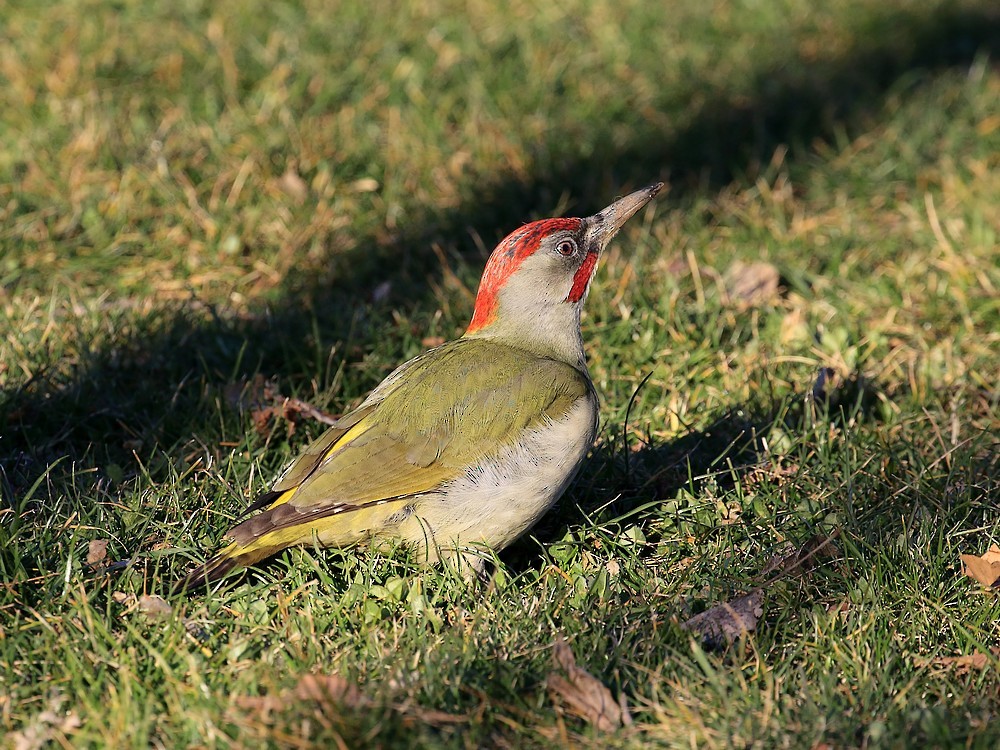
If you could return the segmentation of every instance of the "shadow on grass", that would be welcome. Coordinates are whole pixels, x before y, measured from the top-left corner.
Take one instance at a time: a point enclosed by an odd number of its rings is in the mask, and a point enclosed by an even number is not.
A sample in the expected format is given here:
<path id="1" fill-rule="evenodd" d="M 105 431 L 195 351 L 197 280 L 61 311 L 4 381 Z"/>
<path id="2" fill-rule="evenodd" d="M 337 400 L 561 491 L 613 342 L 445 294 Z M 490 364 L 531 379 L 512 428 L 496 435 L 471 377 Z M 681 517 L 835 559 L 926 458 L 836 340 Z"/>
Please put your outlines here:
<path id="1" fill-rule="evenodd" d="M 617 143 L 609 123 L 593 123 L 592 157 L 553 157 L 557 144 L 541 145 L 534 175 L 526 181 L 505 178 L 477 187 L 475 199 L 445 214 L 426 213 L 393 239 L 359 238 L 357 251 L 331 258 L 330 272 L 320 279 L 292 273 L 285 281 L 280 299 L 267 311 L 244 319 L 180 309 L 154 311 L 124 346 L 94 352 L 66 379 L 40 377 L 3 395 L 0 422 L 0 484 L 5 504 L 23 512 L 18 502 L 56 459 L 67 458 L 47 477 L 49 497 L 60 495 L 62 485 L 81 481 L 73 469 L 96 467 L 101 474 L 109 464 L 134 465 L 134 449 L 155 481 L 165 476 L 163 455 L 197 435 L 216 430 L 205 407 L 219 385 L 256 372 L 307 375 L 317 367 L 315 354 L 338 344 L 338 355 L 353 359 L 377 346 L 392 325 L 379 319 L 385 303 L 358 310 L 357 305 L 380 282 L 389 281 L 406 304 L 418 309 L 430 296 L 425 278 L 442 270 L 430 248 L 433 242 L 472 253 L 471 233 L 494 239 L 553 205 L 567 192 L 579 199 L 570 212 L 588 215 L 627 188 L 667 177 L 673 185 L 667 200 L 677 206 L 767 162 L 778 144 L 791 144 L 793 156 L 817 138 L 831 138 L 839 124 L 855 122 L 877 108 L 887 92 L 921 84 L 921 73 L 969 65 L 980 56 L 1000 53 L 1000 9 L 956 9 L 926 13 L 916 12 L 884 18 L 884 28 L 857 28 L 857 45 L 838 55 L 804 62 L 793 55 L 761 65 L 751 88 L 739 96 L 707 101 L 681 130 L 665 134 L 642 125 L 624 145 Z M 752 428 L 736 413 L 716 426 L 712 439 L 695 435 L 647 457 L 659 466 L 660 497 L 688 471 L 676 458 L 697 453 L 712 465 L 719 436 Z"/>
<path id="2" fill-rule="evenodd" d="M 707 481 L 713 483 L 716 493 L 726 491 L 760 469 L 773 470 L 766 441 L 775 427 L 798 435 L 815 423 L 842 425 L 851 420 L 879 420 L 879 390 L 877 385 L 858 372 L 831 388 L 826 371 L 822 371 L 810 388 L 788 400 L 763 402 L 730 407 L 703 429 L 693 430 L 667 443 L 622 447 L 619 434 L 596 449 L 575 486 L 561 502 L 564 510 L 548 514 L 532 531 L 529 538 L 518 541 L 502 556 L 510 568 L 519 573 L 536 564 L 540 542 L 544 547 L 561 539 L 585 517 L 598 524 L 613 520 L 623 526 L 642 524 L 641 511 L 676 497 L 683 490 L 697 497 Z M 717 526 L 705 526 L 705 533 L 711 533 Z M 657 542 L 644 530 L 648 542 Z"/>

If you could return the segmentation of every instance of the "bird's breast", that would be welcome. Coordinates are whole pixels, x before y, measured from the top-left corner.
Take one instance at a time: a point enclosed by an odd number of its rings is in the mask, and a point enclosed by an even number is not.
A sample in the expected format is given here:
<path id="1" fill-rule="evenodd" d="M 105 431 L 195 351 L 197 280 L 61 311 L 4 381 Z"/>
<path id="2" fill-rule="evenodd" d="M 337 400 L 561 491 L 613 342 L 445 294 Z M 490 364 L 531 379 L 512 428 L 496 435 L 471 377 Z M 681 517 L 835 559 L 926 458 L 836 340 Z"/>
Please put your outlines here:
<path id="1" fill-rule="evenodd" d="M 399 528 L 399 536 L 420 546 L 431 541 L 444 549 L 457 545 L 486 544 L 494 550 L 502 549 L 524 533 L 552 506 L 575 476 L 595 437 L 597 407 L 596 398 L 589 394 L 575 402 L 562 417 L 524 430 L 517 441 L 474 465 L 460 477 L 445 484 L 437 491 L 421 498 L 414 504 L 413 513 Z"/>

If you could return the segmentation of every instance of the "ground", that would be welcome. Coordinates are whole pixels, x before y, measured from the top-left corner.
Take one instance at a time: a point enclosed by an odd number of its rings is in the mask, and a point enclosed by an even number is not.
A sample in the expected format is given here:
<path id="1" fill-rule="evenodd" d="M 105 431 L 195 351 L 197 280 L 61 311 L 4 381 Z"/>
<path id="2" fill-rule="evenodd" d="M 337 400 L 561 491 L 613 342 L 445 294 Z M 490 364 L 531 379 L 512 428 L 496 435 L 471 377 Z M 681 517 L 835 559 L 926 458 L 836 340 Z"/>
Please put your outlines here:
<path id="1" fill-rule="evenodd" d="M 553 4 L 421 1 L 376 14 L 366 2 L 144 4 L 136 0 L 6 4 L 0 16 L 0 385 L 0 730 L 7 746 L 384 747 L 994 747 L 1000 743 L 1000 600 L 960 562 L 1000 542 L 1000 212 L 1000 12 L 994 2 L 873 0 L 686 3 L 597 0 Z M 290 551 L 211 596 L 170 597 L 169 584 L 217 546 L 235 516 L 323 426 L 303 405 L 334 415 L 352 407 L 397 363 L 464 330 L 484 258 L 497 240 L 524 221 L 554 215 L 588 215 L 627 191 L 663 179 L 669 188 L 624 230 L 601 265 L 582 324 L 601 405 L 601 435 L 577 483 L 528 538 L 498 556 L 493 581 L 478 587 L 395 554 Z M 751 603 L 731 641 L 683 627 L 693 615 Z M 573 703 L 573 691 L 620 706 L 597 716 Z"/>

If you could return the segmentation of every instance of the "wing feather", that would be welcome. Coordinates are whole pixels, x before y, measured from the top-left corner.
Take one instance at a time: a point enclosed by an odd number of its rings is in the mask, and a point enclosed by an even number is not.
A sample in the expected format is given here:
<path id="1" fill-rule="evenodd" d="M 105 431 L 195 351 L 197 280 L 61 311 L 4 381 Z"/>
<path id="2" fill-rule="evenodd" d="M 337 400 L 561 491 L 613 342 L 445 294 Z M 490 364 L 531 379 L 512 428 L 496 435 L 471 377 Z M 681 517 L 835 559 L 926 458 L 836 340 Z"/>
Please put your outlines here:
<path id="1" fill-rule="evenodd" d="M 398 368 L 353 412 L 345 416 L 306 450 L 273 488 L 275 501 L 268 509 L 236 526 L 229 534 L 241 544 L 286 542 L 295 526 L 316 530 L 316 521 L 341 514 L 352 514 L 388 504 L 406 504 L 417 496 L 432 492 L 508 444 L 517 440 L 520 433 L 547 420 L 559 419 L 581 398 L 597 398 L 585 374 L 564 363 L 541 358 L 518 349 L 480 339 L 459 339 L 410 361 Z M 344 523 L 353 541 L 364 521 L 359 518 Z M 338 543 L 327 522 L 323 529 L 328 543 Z"/>

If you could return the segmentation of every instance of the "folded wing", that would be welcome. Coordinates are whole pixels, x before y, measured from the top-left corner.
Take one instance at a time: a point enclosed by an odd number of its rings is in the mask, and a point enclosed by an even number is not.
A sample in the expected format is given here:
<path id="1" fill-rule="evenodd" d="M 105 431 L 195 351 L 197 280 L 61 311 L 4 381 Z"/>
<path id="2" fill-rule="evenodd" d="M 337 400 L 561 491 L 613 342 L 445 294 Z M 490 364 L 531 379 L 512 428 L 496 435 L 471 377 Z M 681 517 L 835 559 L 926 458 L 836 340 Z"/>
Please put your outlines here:
<path id="1" fill-rule="evenodd" d="M 264 499 L 269 508 L 233 528 L 229 534 L 240 547 L 259 546 L 270 550 L 308 541 L 315 533 L 323 544 L 349 545 L 376 531 L 416 497 L 430 493 L 516 440 L 520 433 L 547 420 L 559 420 L 579 398 L 593 398 L 587 377 L 567 364 L 538 357 L 510 347 L 481 340 L 460 339 L 408 362 L 387 378 L 358 409 L 345 417 L 306 450 Z"/>

